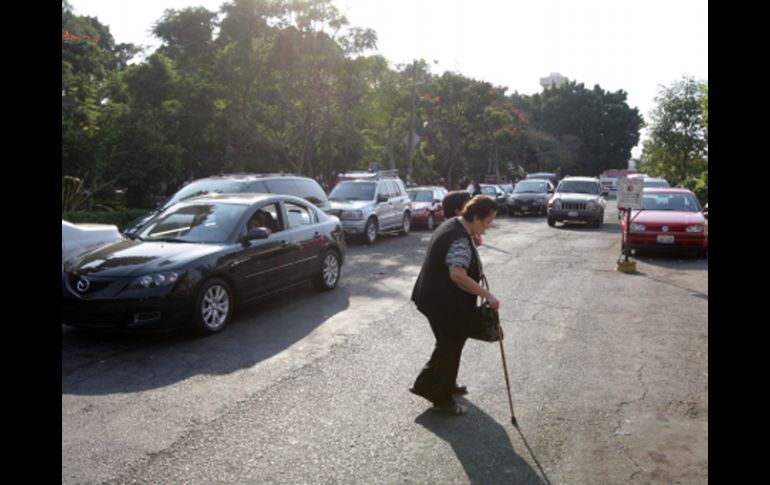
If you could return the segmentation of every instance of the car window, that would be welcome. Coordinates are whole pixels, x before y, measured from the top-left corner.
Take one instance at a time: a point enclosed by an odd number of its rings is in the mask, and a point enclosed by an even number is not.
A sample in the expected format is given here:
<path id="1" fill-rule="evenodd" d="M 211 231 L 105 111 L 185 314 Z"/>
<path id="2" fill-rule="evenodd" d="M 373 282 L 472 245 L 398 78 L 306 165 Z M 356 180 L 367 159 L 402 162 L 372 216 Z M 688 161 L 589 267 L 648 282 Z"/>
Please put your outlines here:
<path id="1" fill-rule="evenodd" d="M 245 185 L 242 181 L 208 180 L 202 180 L 189 183 L 178 191 L 166 202 L 165 207 L 169 207 L 175 203 L 192 198 L 193 197 L 210 193 L 235 193 L 244 191 Z"/>
<path id="2" fill-rule="evenodd" d="M 414 202 L 432 202 L 434 195 L 433 191 L 422 190 L 420 191 L 408 191 L 410 199 Z"/>
<path id="3" fill-rule="evenodd" d="M 311 225 L 316 221 L 314 215 L 309 208 L 303 206 L 292 202 L 285 202 L 286 207 L 288 220 L 287 220 L 289 229 Z"/>
<path id="4" fill-rule="evenodd" d="M 260 210 L 261 210 L 269 214 L 270 218 L 272 220 L 271 227 L 269 227 L 273 233 L 281 231 L 285 229 L 285 225 L 280 211 L 278 206 L 275 202 L 261 207 Z"/>
<path id="5" fill-rule="evenodd" d="M 543 193 L 548 191 L 548 186 L 547 182 L 543 181 L 524 181 L 516 184 L 513 193 Z"/>
<path id="6" fill-rule="evenodd" d="M 254 181 L 249 184 L 248 192 L 259 193 L 270 193 L 267 187 L 264 182 L 265 181 Z"/>
<path id="7" fill-rule="evenodd" d="M 557 190 L 557 192 L 563 193 L 565 192 L 591 194 L 598 194 L 599 192 L 597 183 L 592 181 L 582 181 L 571 180 L 567 181 L 562 181 Z"/>
<path id="8" fill-rule="evenodd" d="M 391 195 L 391 188 L 387 181 L 380 181 L 377 185 L 377 189 L 378 195 L 383 195 L 390 199 Z"/>
<path id="9" fill-rule="evenodd" d="M 293 180 L 289 179 L 268 179 L 264 181 L 268 188 L 270 193 L 292 195 L 297 196 L 301 196 L 298 188 Z"/>

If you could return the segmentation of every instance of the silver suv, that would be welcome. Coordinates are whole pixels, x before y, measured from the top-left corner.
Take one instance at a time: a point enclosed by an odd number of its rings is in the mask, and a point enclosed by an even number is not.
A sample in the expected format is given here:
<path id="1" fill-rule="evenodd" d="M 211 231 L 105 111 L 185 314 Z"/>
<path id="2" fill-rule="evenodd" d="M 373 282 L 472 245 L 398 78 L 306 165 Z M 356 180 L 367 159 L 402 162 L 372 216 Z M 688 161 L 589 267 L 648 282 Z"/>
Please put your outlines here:
<path id="1" fill-rule="evenodd" d="M 598 228 L 602 226 L 606 204 L 605 197 L 608 193 L 602 186 L 598 178 L 592 177 L 565 177 L 559 183 L 554 194 L 548 201 L 547 220 L 549 226 L 554 226 L 556 222 L 569 221 L 581 221 L 589 223 Z"/>
<path id="2" fill-rule="evenodd" d="M 337 183 L 329 195 L 331 207 L 329 213 L 338 217 L 342 223 L 346 235 L 360 236 L 368 244 L 373 243 L 380 232 L 397 230 L 405 236 L 410 230 L 411 216 L 410 212 L 411 202 L 403 182 L 393 171 L 381 171 L 376 173 L 362 172 L 349 172 L 340 176 L 341 181 Z"/>

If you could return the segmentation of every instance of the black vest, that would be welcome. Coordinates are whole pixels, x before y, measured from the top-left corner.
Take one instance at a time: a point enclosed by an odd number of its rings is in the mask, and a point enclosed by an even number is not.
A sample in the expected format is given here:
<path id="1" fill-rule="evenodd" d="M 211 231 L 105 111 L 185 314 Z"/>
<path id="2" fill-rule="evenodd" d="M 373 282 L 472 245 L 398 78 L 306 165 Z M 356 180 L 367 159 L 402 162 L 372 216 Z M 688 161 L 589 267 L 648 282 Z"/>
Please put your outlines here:
<path id="1" fill-rule="evenodd" d="M 461 238 L 467 238 L 472 248 L 471 255 L 471 263 L 467 273 L 474 281 L 479 282 L 481 277 L 477 251 L 470 236 L 457 218 L 452 218 L 440 225 L 435 231 L 428 246 L 425 259 L 419 275 L 413 289 L 412 298 L 421 312 L 429 318 L 448 319 L 455 321 L 468 321 L 470 311 L 475 307 L 477 297 L 460 289 L 450 278 L 446 258 L 449 248 L 454 241 Z"/>

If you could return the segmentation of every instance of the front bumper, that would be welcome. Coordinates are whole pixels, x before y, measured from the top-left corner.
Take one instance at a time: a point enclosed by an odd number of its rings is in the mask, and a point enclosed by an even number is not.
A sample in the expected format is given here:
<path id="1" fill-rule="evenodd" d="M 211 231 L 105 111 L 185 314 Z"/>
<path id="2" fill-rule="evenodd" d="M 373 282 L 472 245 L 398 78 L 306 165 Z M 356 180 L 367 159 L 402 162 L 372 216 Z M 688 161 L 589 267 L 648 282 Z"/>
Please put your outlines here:
<path id="1" fill-rule="evenodd" d="M 506 206 L 509 213 L 515 212 L 526 213 L 538 213 L 542 214 L 546 213 L 547 209 L 546 201 L 538 199 L 539 200 L 509 200 L 506 202 Z"/>
<path id="2" fill-rule="evenodd" d="M 650 249 L 654 248 L 666 251 L 704 251 L 708 246 L 708 238 L 705 234 L 681 233 L 656 233 L 652 232 L 638 233 L 631 232 L 628 245 L 630 249 Z"/>
<path id="3" fill-rule="evenodd" d="M 583 221 L 585 222 L 598 220 L 601 216 L 601 211 L 589 210 L 580 210 L 558 209 L 552 208 L 547 211 L 548 217 L 557 221 Z"/>
<path id="4" fill-rule="evenodd" d="M 363 234 L 366 224 L 366 220 L 341 220 L 342 227 L 346 235 L 356 235 Z"/>
<path id="5" fill-rule="evenodd" d="M 190 320 L 195 303 L 192 292 L 185 289 L 184 283 L 180 281 L 175 289 L 162 289 L 139 296 L 134 292 L 128 296 L 122 296 L 120 291 L 112 292 L 110 286 L 86 296 L 78 295 L 66 279 L 62 285 L 62 298 L 61 303 L 62 323 L 76 327 L 142 331 L 183 327 Z M 123 284 L 118 280 L 114 280 L 113 285 L 118 286 Z M 95 285 L 100 283 L 98 278 L 91 278 Z"/>

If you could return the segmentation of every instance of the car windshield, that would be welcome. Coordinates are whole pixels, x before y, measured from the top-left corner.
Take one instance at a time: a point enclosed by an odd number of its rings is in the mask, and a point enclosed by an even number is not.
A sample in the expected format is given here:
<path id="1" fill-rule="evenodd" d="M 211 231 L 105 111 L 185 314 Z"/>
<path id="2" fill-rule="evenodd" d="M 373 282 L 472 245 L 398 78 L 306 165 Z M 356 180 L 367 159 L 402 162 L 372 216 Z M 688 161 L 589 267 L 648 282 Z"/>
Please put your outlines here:
<path id="1" fill-rule="evenodd" d="M 481 193 L 490 197 L 494 198 L 497 196 L 497 192 L 494 186 L 481 186 Z"/>
<path id="2" fill-rule="evenodd" d="M 413 202 L 432 202 L 433 198 L 433 191 L 408 191 L 408 195 Z"/>
<path id="3" fill-rule="evenodd" d="M 657 194 L 643 194 L 643 210 L 694 212 L 699 212 L 700 209 L 696 200 L 692 194 L 680 193 L 661 193 Z"/>
<path id="4" fill-rule="evenodd" d="M 139 237 L 146 241 L 182 242 L 197 243 L 224 243 L 249 207 L 245 205 L 207 202 L 198 204 L 174 206 L 158 216 L 151 223 L 146 226 Z"/>
<path id="5" fill-rule="evenodd" d="M 210 193 L 235 193 L 240 192 L 243 186 L 243 182 L 227 181 L 200 181 L 192 182 L 181 189 L 172 196 L 163 206 L 168 207 L 176 203 L 193 197 Z"/>
<path id="6" fill-rule="evenodd" d="M 512 193 L 545 193 L 548 191 L 546 182 L 533 182 L 535 181 L 527 182 L 526 181 L 517 183 Z"/>
<path id="7" fill-rule="evenodd" d="M 374 199 L 375 183 L 348 182 L 341 182 L 335 186 L 329 196 L 329 200 L 363 200 L 370 201 Z"/>
<path id="8" fill-rule="evenodd" d="M 592 181 L 562 181 L 557 190 L 557 192 L 564 193 L 564 192 L 575 193 L 581 193 L 594 195 L 598 193 L 597 187 L 597 183 Z"/>

